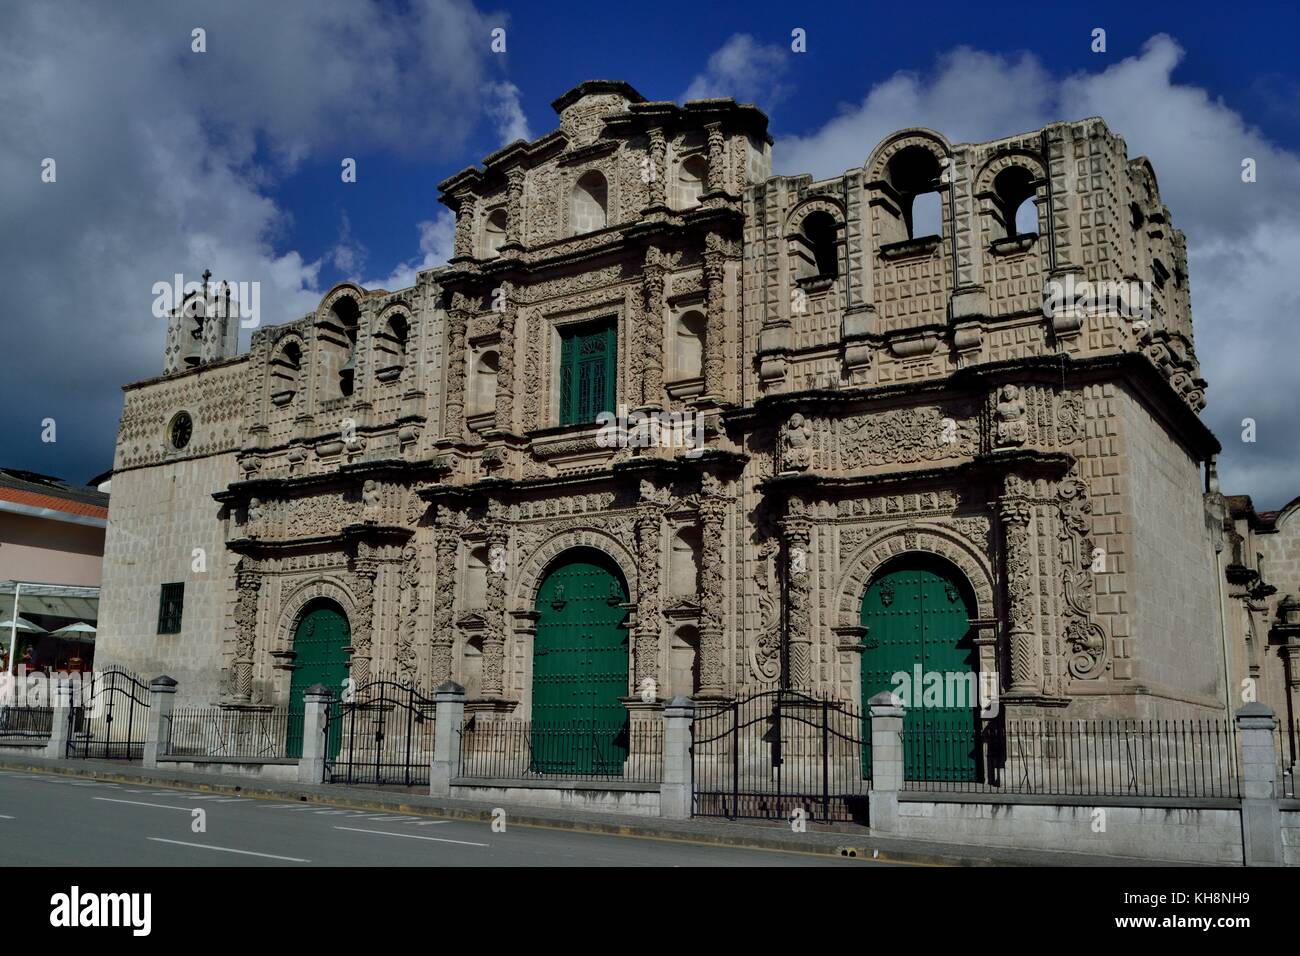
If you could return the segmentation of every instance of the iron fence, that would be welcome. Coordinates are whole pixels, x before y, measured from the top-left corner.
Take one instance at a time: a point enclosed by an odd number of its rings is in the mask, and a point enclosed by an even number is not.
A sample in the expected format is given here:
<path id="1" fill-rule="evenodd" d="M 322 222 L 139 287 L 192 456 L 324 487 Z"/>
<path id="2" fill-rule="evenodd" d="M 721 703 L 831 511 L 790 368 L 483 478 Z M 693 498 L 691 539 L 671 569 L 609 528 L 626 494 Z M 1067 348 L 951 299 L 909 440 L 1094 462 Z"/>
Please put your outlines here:
<path id="1" fill-rule="evenodd" d="M 69 735 L 66 753 L 68 757 L 135 760 L 143 757 L 150 703 L 150 693 L 147 683 L 136 674 L 121 668 L 111 668 L 96 672 L 78 685 L 72 685 L 73 697 L 69 715 Z"/>
<path id="2" fill-rule="evenodd" d="M 1233 722 L 1222 719 L 1178 720 L 1139 720 L 999 719 L 976 731 L 959 723 L 929 722 L 903 729 L 904 790 L 921 791 L 1027 794 L 1066 796 L 1235 797 L 1239 794 L 1237 742 Z"/>
<path id="3" fill-rule="evenodd" d="M 52 728 L 54 709 L 50 707 L 30 707 L 6 706 L 0 709 L 0 736 L 9 737 L 49 737 Z"/>
<path id="4" fill-rule="evenodd" d="M 620 725 L 607 725 L 592 721 L 575 721 L 562 724 L 543 724 L 518 720 L 485 720 L 477 714 L 462 726 L 459 776 L 469 778 L 583 780 L 619 780 L 629 783 L 659 784 L 662 776 L 663 756 L 663 729 L 661 721 L 627 721 Z"/>
<path id="5" fill-rule="evenodd" d="M 264 710 L 241 710 L 213 707 L 177 707 L 170 716 L 165 753 L 173 757 L 220 757 L 236 759 L 280 759 L 301 754 L 303 711 L 284 708 Z"/>
<path id="6" fill-rule="evenodd" d="M 693 726 L 692 766 L 694 815 L 709 816 L 787 819 L 800 809 L 808 820 L 849 822 L 865 819 L 871 772 L 869 749 L 870 729 L 860 712 L 849 703 L 810 697 L 791 690 L 772 690 L 739 701 L 699 706 Z"/>
<path id="7" fill-rule="evenodd" d="M 325 781 L 335 783 L 395 784 L 407 786 L 428 785 L 433 754 L 436 711 L 434 700 L 423 696 L 416 688 L 389 679 L 377 679 L 359 688 L 347 700 L 334 702 L 327 711 Z M 295 724 L 301 729 L 302 721 L 300 717 Z"/>
<path id="8" fill-rule="evenodd" d="M 1278 744 L 1280 795 L 1287 798 L 1300 798 L 1300 790 L 1297 786 L 1296 778 L 1300 771 L 1300 718 L 1288 724 L 1284 721 L 1280 723 L 1277 734 Z"/>

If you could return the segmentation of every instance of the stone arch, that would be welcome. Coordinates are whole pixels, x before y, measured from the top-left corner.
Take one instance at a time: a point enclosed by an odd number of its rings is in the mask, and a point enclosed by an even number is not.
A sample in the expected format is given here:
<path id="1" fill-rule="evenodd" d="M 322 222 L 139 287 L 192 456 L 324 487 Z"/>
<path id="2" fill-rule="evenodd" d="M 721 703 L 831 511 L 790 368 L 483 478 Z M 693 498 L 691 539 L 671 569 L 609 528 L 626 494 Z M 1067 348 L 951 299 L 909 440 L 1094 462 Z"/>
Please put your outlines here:
<path id="1" fill-rule="evenodd" d="M 1046 183 L 1048 172 L 1040 157 L 1027 150 L 1010 149 L 999 152 L 987 161 L 978 171 L 975 178 L 975 192 L 977 196 L 993 192 L 993 182 L 997 175 L 1012 166 L 1024 167 L 1031 172 L 1035 180 Z"/>
<path id="2" fill-rule="evenodd" d="M 326 318 L 331 310 L 338 301 L 344 298 L 352 298 L 355 302 L 359 312 L 367 293 L 363 288 L 353 282 L 342 282 L 333 287 L 323 298 L 316 312 L 317 318 Z"/>
<path id="3" fill-rule="evenodd" d="M 979 619 L 992 619 L 996 616 L 994 575 L 986 557 L 954 530 L 931 524 L 913 524 L 884 529 L 864 542 L 849 559 L 836 592 L 835 615 L 836 628 L 851 628 L 858 625 L 863 595 L 877 570 L 892 559 L 909 552 L 936 555 L 951 563 L 966 577 L 976 601 L 976 614 Z"/>
<path id="4" fill-rule="evenodd" d="M 338 578 L 326 577 L 311 580 L 303 583 L 280 600 L 281 609 L 274 635 L 277 650 L 286 651 L 292 649 L 294 633 L 303 608 L 311 602 L 319 598 L 329 599 L 338 605 L 352 627 L 357 621 L 355 598 L 349 587 Z"/>
<path id="5" fill-rule="evenodd" d="M 925 128 L 911 128 L 896 132 L 881 142 L 872 152 L 864 165 L 867 183 L 877 182 L 885 178 L 888 165 L 891 159 L 900 152 L 910 147 L 919 146 L 932 153 L 941 167 L 952 155 L 950 146 L 945 138 L 936 131 Z"/>
<path id="6" fill-rule="evenodd" d="M 556 558 L 566 551 L 576 548 L 591 548 L 603 553 L 617 565 L 628 587 L 630 603 L 638 602 L 638 582 L 634 555 L 616 538 L 599 528 L 582 528 L 559 532 L 540 545 L 522 563 L 515 589 L 513 605 L 518 610 L 531 611 L 546 572 Z"/>
<path id="7" fill-rule="evenodd" d="M 805 219 L 810 215 L 817 212 L 825 212 L 842 225 L 845 221 L 846 217 L 843 205 L 837 198 L 822 195 L 806 199 L 795 207 L 787 217 L 783 234 L 788 239 L 797 235 L 801 230 Z"/>

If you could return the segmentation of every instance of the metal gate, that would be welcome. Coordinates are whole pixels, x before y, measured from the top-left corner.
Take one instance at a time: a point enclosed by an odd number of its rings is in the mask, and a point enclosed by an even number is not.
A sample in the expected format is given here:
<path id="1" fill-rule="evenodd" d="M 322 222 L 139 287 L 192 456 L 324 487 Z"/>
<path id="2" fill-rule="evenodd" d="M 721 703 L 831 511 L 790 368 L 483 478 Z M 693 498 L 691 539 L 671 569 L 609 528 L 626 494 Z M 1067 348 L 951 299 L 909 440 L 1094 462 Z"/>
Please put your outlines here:
<path id="1" fill-rule="evenodd" d="M 736 702 L 699 705 L 692 729 L 693 815 L 706 816 L 787 819 L 799 808 L 809 821 L 866 822 L 870 764 L 864 750 L 870 732 L 861 715 L 850 703 L 818 699 L 790 690 L 772 690 Z"/>
<path id="2" fill-rule="evenodd" d="M 150 704 L 150 693 L 147 683 L 121 668 L 93 673 L 78 686 L 74 685 L 74 696 L 68 718 L 70 723 L 66 753 L 68 757 L 135 760 L 143 758 Z"/>
<path id="3" fill-rule="evenodd" d="M 429 784 L 434 743 L 435 703 L 412 687 L 381 678 L 357 689 L 350 699 L 333 703 L 327 712 L 325 781 L 332 783 L 395 784 L 409 786 Z"/>

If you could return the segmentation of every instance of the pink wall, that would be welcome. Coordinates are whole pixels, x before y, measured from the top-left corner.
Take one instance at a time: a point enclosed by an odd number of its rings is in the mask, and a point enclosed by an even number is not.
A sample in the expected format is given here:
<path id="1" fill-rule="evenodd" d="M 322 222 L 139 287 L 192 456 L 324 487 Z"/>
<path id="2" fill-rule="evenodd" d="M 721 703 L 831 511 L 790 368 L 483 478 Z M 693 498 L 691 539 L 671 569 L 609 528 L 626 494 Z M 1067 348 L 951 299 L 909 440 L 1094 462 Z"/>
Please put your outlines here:
<path id="1" fill-rule="evenodd" d="M 0 512 L 0 580 L 98 587 L 100 585 L 105 529 L 101 528 L 4 512 Z"/>

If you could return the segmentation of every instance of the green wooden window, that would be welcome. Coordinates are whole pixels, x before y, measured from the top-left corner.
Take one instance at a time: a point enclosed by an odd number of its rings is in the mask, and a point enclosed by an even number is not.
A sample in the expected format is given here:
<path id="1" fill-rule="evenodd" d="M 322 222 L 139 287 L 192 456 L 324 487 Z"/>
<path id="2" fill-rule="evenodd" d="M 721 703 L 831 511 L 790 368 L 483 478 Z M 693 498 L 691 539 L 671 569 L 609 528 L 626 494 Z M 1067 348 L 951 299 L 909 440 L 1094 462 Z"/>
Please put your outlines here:
<path id="1" fill-rule="evenodd" d="M 166 583 L 161 586 L 157 634 L 173 634 L 181 632 L 184 596 L 184 582 L 179 583 Z"/>
<path id="2" fill-rule="evenodd" d="M 560 425 L 594 422 L 602 411 L 614 412 L 615 398 L 617 336 L 615 323 L 611 320 L 574 327 L 561 332 Z"/>

